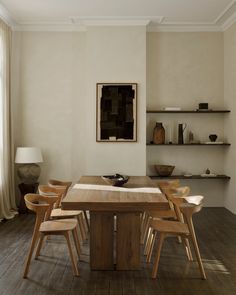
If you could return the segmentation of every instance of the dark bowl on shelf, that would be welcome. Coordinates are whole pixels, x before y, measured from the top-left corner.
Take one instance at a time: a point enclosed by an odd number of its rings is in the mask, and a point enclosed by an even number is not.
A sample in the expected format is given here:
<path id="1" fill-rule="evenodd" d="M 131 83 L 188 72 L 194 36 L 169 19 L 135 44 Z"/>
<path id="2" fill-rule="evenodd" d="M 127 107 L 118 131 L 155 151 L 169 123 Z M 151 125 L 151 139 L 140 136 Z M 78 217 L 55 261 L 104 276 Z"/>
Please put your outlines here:
<path id="1" fill-rule="evenodd" d="M 171 176 L 172 173 L 175 167 L 176 166 L 168 165 L 155 165 L 155 168 L 158 176 L 167 177 L 167 176 Z"/>
<path id="2" fill-rule="evenodd" d="M 215 142 L 218 136 L 215 134 L 211 134 L 210 133 L 209 138 L 211 142 Z"/>
<path id="3" fill-rule="evenodd" d="M 121 186 L 127 182 L 128 182 L 129 178 L 129 176 L 117 174 L 113 174 L 115 175 L 106 175 L 102 176 L 102 179 L 107 183 L 113 186 Z"/>

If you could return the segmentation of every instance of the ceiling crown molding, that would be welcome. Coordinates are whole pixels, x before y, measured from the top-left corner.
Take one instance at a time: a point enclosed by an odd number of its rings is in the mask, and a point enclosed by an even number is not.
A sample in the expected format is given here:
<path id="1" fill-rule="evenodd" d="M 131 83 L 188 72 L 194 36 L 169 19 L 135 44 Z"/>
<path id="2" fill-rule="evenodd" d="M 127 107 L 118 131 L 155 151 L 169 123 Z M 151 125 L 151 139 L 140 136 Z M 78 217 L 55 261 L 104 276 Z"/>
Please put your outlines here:
<path id="1" fill-rule="evenodd" d="M 223 25 L 226 20 L 227 22 L 227 20 L 231 14 L 232 15 L 235 11 L 236 7 L 236 0 L 232 0 L 226 7 L 218 16 L 215 20 L 214 23 L 214 24 Z"/>
<path id="2" fill-rule="evenodd" d="M 65 32 L 82 31 L 86 31 L 86 27 L 84 26 L 85 25 L 72 23 L 71 21 L 65 22 L 66 21 L 62 21 L 58 22 L 25 22 L 19 23 L 13 27 L 14 32 L 15 31 L 22 31 L 49 32 Z"/>
<path id="3" fill-rule="evenodd" d="M 236 21 L 236 12 L 230 16 L 225 22 L 222 26 L 222 31 L 225 31 L 231 27 Z"/>
<path id="4" fill-rule="evenodd" d="M 173 22 L 164 16 L 150 17 L 152 16 L 141 17 L 89 17 L 71 17 L 68 19 L 63 19 L 51 21 L 40 20 L 34 21 L 16 21 L 2 4 L 0 4 L 0 17 L 11 26 L 13 30 L 20 31 L 85 31 L 87 27 L 94 26 L 145 26 L 149 32 L 216 32 L 225 31 L 236 22 L 236 0 L 232 0 L 229 4 L 216 18 L 214 21 L 208 22 Z"/>
<path id="5" fill-rule="evenodd" d="M 149 18 L 143 17 L 132 17 L 128 18 L 120 17 L 122 18 L 101 17 L 97 18 L 87 17 L 71 17 L 67 20 L 62 20 L 47 22 L 43 21 L 19 22 L 15 27 L 14 25 L 14 30 L 19 31 L 85 31 L 86 27 L 95 26 L 147 26 L 150 22 Z"/>
<path id="6" fill-rule="evenodd" d="M 78 25 L 91 26 L 147 26 L 150 22 L 150 17 L 144 17 L 140 16 L 142 17 L 72 17 L 70 18 L 71 22 Z M 156 17 L 156 21 L 159 22 L 161 18 L 162 17 Z"/>
<path id="7" fill-rule="evenodd" d="M 1 4 L 0 5 L 0 18 L 11 27 L 13 27 L 17 24 L 16 23 L 14 19 L 6 8 Z"/>
<path id="8" fill-rule="evenodd" d="M 156 25 L 151 23 L 148 27 L 148 31 L 151 32 L 215 32 L 224 31 L 230 27 L 236 20 L 236 0 L 232 0 L 226 7 L 217 17 L 214 21 L 210 22 L 204 22 L 200 23 L 194 22 L 172 22 L 164 19 L 161 23 Z"/>
<path id="9" fill-rule="evenodd" d="M 206 25 L 202 24 L 196 24 L 176 23 L 170 24 L 164 23 L 166 24 L 156 25 L 151 25 L 147 27 L 147 31 L 150 32 L 217 32 L 222 31 L 221 27 L 217 25 L 207 24 Z"/>

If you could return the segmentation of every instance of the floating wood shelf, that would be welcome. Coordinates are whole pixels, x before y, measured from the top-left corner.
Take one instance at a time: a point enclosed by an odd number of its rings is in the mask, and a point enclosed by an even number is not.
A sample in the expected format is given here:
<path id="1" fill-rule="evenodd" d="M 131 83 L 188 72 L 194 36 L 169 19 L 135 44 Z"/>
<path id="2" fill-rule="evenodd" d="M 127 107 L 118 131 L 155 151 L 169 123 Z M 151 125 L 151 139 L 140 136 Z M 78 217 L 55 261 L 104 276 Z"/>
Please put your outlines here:
<path id="1" fill-rule="evenodd" d="M 177 143 L 169 144 L 154 144 L 148 143 L 145 145 L 150 146 L 229 146 L 232 144 L 228 143 L 222 143 L 224 144 L 219 143 L 211 144 L 204 143 L 200 143 L 188 144 L 190 143 L 184 144 L 175 144 Z"/>
<path id="2" fill-rule="evenodd" d="M 204 176 L 198 175 L 187 176 L 181 175 L 173 175 L 166 177 L 164 177 L 152 175 L 153 176 L 148 176 L 152 179 L 191 179 L 189 180 L 194 179 L 213 179 L 211 180 L 218 179 L 222 179 L 229 180 L 230 178 L 229 176 L 225 175 L 217 175 L 213 177 L 213 176 L 208 177 L 206 176 L 202 177 Z"/>
<path id="3" fill-rule="evenodd" d="M 231 111 L 229 110 L 208 110 L 204 111 L 194 110 L 181 110 L 177 111 L 176 109 L 176 111 L 164 110 L 147 110 L 146 113 L 190 113 L 201 114 L 218 113 L 228 113 Z"/>

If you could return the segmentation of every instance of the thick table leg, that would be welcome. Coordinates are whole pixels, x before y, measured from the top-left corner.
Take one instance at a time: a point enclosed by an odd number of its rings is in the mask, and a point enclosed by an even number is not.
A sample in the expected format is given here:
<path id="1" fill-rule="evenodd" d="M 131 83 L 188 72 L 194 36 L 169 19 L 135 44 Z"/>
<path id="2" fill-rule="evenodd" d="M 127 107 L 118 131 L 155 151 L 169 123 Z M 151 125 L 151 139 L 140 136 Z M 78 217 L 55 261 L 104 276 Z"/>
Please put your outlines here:
<path id="1" fill-rule="evenodd" d="M 140 230 L 141 225 L 140 212 L 127 212 L 122 213 L 117 213 L 117 229 L 116 252 L 116 270 L 136 270 L 140 268 L 140 246 L 141 228 Z"/>
<path id="2" fill-rule="evenodd" d="M 114 217 L 114 213 L 104 212 L 95 212 L 91 211 L 90 214 L 90 266 L 92 270 L 110 270 L 114 269 L 113 246 Z"/>

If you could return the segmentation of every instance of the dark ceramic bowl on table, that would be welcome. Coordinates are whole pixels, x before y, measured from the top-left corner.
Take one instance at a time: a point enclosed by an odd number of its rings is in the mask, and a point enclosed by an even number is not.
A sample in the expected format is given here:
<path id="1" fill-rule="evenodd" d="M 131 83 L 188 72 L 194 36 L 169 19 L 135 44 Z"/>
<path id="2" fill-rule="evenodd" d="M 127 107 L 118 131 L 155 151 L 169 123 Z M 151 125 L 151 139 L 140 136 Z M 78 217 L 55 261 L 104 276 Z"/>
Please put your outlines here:
<path id="1" fill-rule="evenodd" d="M 102 179 L 107 183 L 113 186 L 121 186 L 125 184 L 127 181 L 128 183 L 129 177 L 125 175 L 115 174 L 113 175 L 106 175 L 102 176 Z"/>

